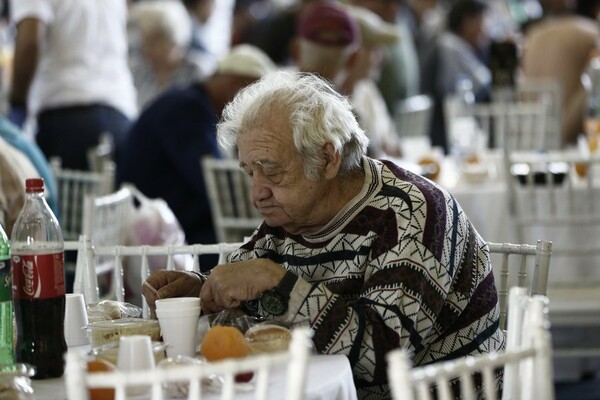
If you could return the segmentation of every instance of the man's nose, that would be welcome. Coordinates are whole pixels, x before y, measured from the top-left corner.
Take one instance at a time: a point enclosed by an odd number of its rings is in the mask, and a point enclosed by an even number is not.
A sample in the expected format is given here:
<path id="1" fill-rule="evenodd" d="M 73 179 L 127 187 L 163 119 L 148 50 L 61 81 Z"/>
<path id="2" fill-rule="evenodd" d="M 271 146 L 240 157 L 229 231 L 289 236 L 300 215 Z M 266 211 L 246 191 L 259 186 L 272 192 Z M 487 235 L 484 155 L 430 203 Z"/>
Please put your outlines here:
<path id="1" fill-rule="evenodd" d="M 254 203 L 264 200 L 270 197 L 271 193 L 270 189 L 263 179 L 259 176 L 254 175 L 252 178 L 251 192 L 251 196 Z"/>

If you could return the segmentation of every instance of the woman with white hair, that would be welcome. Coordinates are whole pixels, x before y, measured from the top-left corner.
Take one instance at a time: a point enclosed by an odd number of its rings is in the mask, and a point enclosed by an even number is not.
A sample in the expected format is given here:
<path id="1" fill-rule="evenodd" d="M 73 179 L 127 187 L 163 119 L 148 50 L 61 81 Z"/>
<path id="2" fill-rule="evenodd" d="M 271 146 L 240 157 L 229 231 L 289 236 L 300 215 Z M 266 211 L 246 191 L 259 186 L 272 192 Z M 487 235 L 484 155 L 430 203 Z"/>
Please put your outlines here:
<path id="1" fill-rule="evenodd" d="M 144 284 L 141 290 L 152 308 L 156 299 L 181 295 L 201 296 L 203 312 L 208 313 L 239 307 L 251 314 L 293 322 L 308 321 L 314 333 L 313 340 L 318 353 L 348 355 L 360 399 L 386 399 L 390 397 L 386 374 L 385 354 L 394 348 L 405 347 L 416 365 L 504 349 L 505 337 L 498 324 L 499 308 L 488 248 L 453 197 L 442 188 L 385 160 L 380 161 L 365 157 L 368 140 L 355 119 L 350 103 L 320 78 L 311 74 L 281 71 L 265 75 L 260 81 L 243 89 L 226 108 L 217 129 L 221 146 L 237 145 L 240 166 L 250 178 L 252 202 L 265 220 L 246 244 L 229 256 L 228 263 L 214 267 L 209 276 L 162 270 L 149 277 L 146 283 L 159 291 L 154 293 Z"/>
<path id="2" fill-rule="evenodd" d="M 188 49 L 192 38 L 192 26 L 189 14 L 180 0 L 157 0 L 155 1 L 143 1 L 135 4 L 132 8 L 130 17 L 134 33 L 138 35 L 139 43 L 139 49 L 133 50 L 130 64 L 138 97 L 138 107 L 143 110 L 156 96 L 172 86 L 182 87 L 203 77 L 199 55 Z"/>

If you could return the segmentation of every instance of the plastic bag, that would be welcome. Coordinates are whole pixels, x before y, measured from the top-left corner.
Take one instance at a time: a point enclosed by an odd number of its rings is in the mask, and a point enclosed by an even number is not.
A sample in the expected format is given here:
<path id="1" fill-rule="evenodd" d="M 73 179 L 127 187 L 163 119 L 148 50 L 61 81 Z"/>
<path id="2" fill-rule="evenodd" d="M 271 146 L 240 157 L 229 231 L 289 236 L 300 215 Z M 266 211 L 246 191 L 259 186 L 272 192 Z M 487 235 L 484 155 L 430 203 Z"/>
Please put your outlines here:
<path id="1" fill-rule="evenodd" d="M 109 320 L 127 318 L 137 318 L 141 316 L 142 312 L 142 308 L 128 303 L 109 300 L 104 300 L 97 303 L 91 303 L 87 305 L 88 318 L 90 323 L 101 320 Z"/>
<path id="2" fill-rule="evenodd" d="M 155 246 L 185 245 L 185 234 L 177 219 L 165 200 L 160 198 L 150 199 L 135 188 L 131 188 L 139 204 L 129 213 L 126 224 L 125 244 L 134 246 L 145 245 Z M 131 256 L 124 259 L 125 279 L 126 287 L 132 289 L 127 292 L 127 300 L 137 305 L 142 303 L 140 288 L 141 257 Z M 174 267 L 178 270 L 191 270 L 193 265 L 193 257 L 188 254 L 173 255 Z M 148 268 L 153 272 L 167 267 L 167 256 L 157 255 L 148 256 Z"/>

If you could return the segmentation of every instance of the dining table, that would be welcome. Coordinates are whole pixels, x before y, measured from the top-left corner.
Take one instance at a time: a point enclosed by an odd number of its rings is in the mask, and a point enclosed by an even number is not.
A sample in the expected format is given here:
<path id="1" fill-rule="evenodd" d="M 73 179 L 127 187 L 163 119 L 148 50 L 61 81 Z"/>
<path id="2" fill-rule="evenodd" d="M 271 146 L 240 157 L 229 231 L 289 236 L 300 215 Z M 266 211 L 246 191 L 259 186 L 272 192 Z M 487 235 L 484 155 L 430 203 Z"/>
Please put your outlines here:
<path id="1" fill-rule="evenodd" d="M 306 380 L 306 400 L 357 400 L 357 394 L 349 361 L 345 355 L 315 355 L 309 357 Z M 32 380 L 32 386 L 34 391 L 33 400 L 76 400 L 67 398 L 65 381 L 64 377 L 39 380 Z M 285 400 L 285 382 L 287 370 L 282 368 L 272 370 L 269 380 L 269 399 L 278 399 Z M 249 400 L 254 398 L 254 391 L 241 391 L 236 394 L 236 400 Z M 216 400 L 220 399 L 220 394 L 208 392 L 202 396 L 202 400 Z M 67 351 L 85 352 L 90 350 L 90 345 L 71 347 Z M 134 400 L 149 400 L 150 396 L 146 399 L 142 396 L 136 396 Z"/>

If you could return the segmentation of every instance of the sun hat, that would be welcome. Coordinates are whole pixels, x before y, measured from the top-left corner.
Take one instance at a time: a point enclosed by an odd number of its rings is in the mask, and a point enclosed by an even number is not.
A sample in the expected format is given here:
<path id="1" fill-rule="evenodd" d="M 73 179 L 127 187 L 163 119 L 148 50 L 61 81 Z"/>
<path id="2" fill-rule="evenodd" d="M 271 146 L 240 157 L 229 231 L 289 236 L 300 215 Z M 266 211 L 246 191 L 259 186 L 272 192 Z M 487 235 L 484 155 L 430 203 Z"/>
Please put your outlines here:
<path id="1" fill-rule="evenodd" d="M 365 7 L 356 6 L 348 4 L 340 4 L 358 24 L 361 34 L 361 38 L 364 44 L 369 45 L 387 45 L 395 43 L 401 38 L 400 33 L 396 26 L 385 21 L 381 17 Z"/>
<path id="2" fill-rule="evenodd" d="M 242 44 L 232 47 L 228 54 L 223 57 L 218 63 L 215 74 L 232 75 L 254 78 L 260 78 L 267 73 L 278 69 L 271 59 L 261 50 L 254 46 L 246 44 Z"/>
<path id="3" fill-rule="evenodd" d="M 297 29 L 297 34 L 301 38 L 320 45 L 342 47 L 350 46 L 359 43 L 360 39 L 360 31 L 357 22 L 351 17 L 349 13 L 340 6 L 332 3 L 316 3 L 305 10 L 300 17 Z"/>

